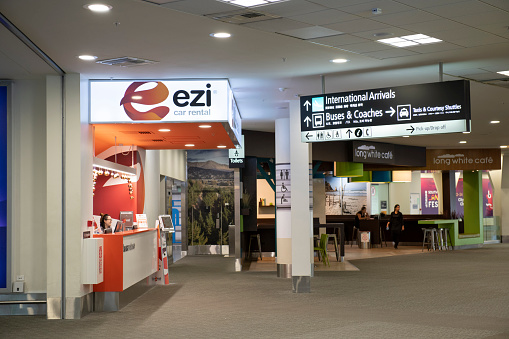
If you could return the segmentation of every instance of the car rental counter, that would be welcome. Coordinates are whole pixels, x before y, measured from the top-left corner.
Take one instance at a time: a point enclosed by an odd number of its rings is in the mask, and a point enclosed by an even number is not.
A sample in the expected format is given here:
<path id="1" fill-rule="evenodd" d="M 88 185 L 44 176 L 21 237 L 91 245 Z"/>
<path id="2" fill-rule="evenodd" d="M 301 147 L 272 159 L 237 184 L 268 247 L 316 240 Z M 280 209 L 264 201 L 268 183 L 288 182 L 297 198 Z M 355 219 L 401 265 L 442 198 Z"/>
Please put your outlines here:
<path id="1" fill-rule="evenodd" d="M 102 283 L 96 284 L 94 286 L 95 297 L 94 306 L 95 311 L 116 311 L 120 309 L 122 304 L 129 299 L 138 297 L 130 294 L 128 288 L 138 283 L 145 286 L 149 285 L 149 281 L 142 281 L 158 270 L 158 248 L 157 237 L 158 233 L 156 228 L 148 229 L 139 229 L 111 234 L 104 234 L 94 235 L 94 238 L 102 238 L 104 246 L 103 260 L 104 270 L 104 279 Z"/>

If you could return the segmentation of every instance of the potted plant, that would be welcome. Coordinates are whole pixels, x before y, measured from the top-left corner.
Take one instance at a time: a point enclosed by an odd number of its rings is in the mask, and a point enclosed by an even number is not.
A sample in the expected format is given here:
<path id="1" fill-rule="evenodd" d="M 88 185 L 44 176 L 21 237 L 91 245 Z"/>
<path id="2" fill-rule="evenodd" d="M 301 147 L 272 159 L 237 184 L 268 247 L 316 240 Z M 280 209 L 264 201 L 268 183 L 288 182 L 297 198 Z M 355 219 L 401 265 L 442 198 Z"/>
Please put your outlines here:
<path id="1" fill-rule="evenodd" d="M 251 196 L 249 193 L 245 192 L 242 194 L 241 205 L 241 215 L 248 215 L 250 214 L 250 210 Z"/>

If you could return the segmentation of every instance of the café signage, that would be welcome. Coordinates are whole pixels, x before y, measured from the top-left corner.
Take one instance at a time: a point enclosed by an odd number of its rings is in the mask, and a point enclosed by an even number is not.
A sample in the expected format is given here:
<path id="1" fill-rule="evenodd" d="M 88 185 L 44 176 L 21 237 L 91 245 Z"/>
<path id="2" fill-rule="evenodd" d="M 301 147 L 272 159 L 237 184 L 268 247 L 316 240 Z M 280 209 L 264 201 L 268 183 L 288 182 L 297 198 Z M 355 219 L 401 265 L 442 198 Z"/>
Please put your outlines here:
<path id="1" fill-rule="evenodd" d="M 426 169 L 431 170 L 494 170 L 501 169 L 501 149 L 428 149 L 426 153 L 427 162 L 426 160 Z"/>
<path id="2" fill-rule="evenodd" d="M 427 135 L 470 131 L 470 95 L 469 82 L 464 80 L 375 89 L 368 90 L 306 96 L 302 96 L 300 100 L 301 110 L 301 141 L 306 142 L 317 142 L 402 136 L 407 135 Z"/>
<path id="3" fill-rule="evenodd" d="M 373 142 L 364 140 L 365 141 L 352 141 L 352 156 L 351 161 L 356 162 L 375 164 L 381 164 L 399 166 L 424 167 L 426 164 L 426 148 L 422 147 Z"/>

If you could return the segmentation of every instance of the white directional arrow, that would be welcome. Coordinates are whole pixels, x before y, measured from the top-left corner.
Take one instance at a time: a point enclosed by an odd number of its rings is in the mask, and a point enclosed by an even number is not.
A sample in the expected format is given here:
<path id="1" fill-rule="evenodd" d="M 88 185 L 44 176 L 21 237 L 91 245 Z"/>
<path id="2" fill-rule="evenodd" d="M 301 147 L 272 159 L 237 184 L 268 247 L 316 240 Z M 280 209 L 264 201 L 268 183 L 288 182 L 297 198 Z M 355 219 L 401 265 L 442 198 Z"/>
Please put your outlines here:
<path id="1" fill-rule="evenodd" d="M 391 106 L 389 111 L 385 111 L 385 113 L 389 113 L 391 114 L 390 116 L 392 117 L 396 111 L 395 111 L 393 107 L 392 108 Z"/>
<path id="2" fill-rule="evenodd" d="M 311 104 L 308 100 L 302 105 L 305 106 L 307 112 L 309 109 L 309 107 Z"/>
<path id="3" fill-rule="evenodd" d="M 309 123 L 311 122 L 311 118 L 310 120 L 309 116 L 305 116 L 307 117 L 304 119 L 305 124 L 306 122 L 306 127 L 309 127 Z"/>

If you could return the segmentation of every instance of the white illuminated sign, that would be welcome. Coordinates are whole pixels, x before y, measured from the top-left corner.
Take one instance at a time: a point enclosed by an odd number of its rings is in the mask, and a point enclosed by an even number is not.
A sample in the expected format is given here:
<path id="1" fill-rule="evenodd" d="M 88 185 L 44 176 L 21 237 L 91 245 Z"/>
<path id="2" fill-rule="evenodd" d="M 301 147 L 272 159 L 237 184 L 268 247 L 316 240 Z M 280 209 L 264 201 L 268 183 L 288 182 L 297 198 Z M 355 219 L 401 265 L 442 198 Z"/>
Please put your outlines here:
<path id="1" fill-rule="evenodd" d="M 134 80 L 129 81 L 90 81 L 90 123 L 94 124 L 109 123 L 159 123 L 182 122 L 212 122 L 227 121 L 233 123 L 234 112 L 232 112 L 235 102 L 227 80 L 176 80 L 172 81 L 162 80 Z"/>

